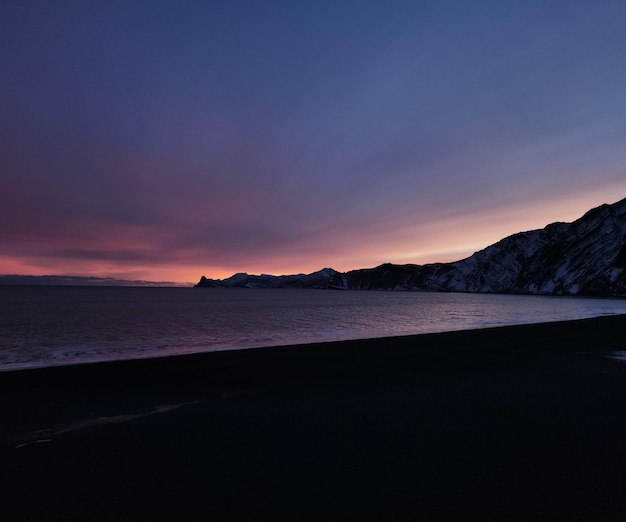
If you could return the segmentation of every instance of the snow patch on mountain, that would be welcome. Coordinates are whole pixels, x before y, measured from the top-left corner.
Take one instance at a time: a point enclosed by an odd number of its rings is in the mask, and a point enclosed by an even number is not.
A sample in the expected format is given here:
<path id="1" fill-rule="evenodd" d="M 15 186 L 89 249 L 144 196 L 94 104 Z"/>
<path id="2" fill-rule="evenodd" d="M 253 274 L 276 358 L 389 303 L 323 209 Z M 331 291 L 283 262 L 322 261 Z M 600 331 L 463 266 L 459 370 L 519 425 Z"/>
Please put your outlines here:
<path id="1" fill-rule="evenodd" d="M 591 210 L 573 223 L 553 223 L 540 230 L 521 232 L 505 238 L 465 259 L 450 263 L 437 263 L 425 265 L 396 265 L 388 263 L 372 268 L 355 270 L 342 273 L 327 267 L 315 273 L 283 276 L 236 274 L 222 281 L 203 278 L 197 286 L 208 286 L 283 288 L 322 288 L 366 290 L 396 290 L 568 295 L 626 296 L 626 199 L 611 205 L 605 204 Z"/>

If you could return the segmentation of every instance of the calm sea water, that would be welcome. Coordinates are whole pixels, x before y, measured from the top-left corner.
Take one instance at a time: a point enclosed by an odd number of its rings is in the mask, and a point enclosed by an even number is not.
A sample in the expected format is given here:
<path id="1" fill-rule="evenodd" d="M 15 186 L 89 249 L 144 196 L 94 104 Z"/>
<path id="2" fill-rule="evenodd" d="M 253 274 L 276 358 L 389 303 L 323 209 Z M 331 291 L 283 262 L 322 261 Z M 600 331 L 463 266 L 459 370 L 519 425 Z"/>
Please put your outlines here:
<path id="1" fill-rule="evenodd" d="M 0 371 L 87 362 L 151 357 L 207 351 L 446 331 L 581 318 L 601 315 L 626 313 L 626 300 L 581 298 L 430 293 L 304 290 L 85 287 L 0 286 Z"/>

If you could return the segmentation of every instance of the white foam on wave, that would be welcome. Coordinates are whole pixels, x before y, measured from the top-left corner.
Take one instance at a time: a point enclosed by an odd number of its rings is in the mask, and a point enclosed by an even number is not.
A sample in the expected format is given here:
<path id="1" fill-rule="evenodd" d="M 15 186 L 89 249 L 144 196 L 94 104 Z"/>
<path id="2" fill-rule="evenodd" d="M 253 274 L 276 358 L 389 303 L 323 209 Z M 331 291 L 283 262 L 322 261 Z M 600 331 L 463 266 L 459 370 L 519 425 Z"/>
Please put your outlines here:
<path id="1" fill-rule="evenodd" d="M 613 352 L 608 356 L 611 358 L 615 360 L 621 361 L 626 363 L 626 351 L 615 351 L 617 352 Z"/>

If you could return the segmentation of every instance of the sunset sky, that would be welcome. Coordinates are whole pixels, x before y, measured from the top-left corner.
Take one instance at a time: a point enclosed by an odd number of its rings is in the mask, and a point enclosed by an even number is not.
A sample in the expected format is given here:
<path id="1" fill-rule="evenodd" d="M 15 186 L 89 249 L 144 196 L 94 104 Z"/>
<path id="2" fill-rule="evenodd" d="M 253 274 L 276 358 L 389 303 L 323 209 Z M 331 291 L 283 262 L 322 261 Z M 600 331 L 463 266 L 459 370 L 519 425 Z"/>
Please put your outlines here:
<path id="1" fill-rule="evenodd" d="M 275 274 L 309 272 L 328 266 L 342 271 L 384 263 L 420 263 L 458 260 L 510 234 L 580 217 L 588 208 L 626 198 L 626 4 L 623 0 L 555 1 L 270 1 L 8 1 L 0 11 L 0 274 L 58 274 L 194 282 L 202 275 L 219 279 L 240 271 Z"/>

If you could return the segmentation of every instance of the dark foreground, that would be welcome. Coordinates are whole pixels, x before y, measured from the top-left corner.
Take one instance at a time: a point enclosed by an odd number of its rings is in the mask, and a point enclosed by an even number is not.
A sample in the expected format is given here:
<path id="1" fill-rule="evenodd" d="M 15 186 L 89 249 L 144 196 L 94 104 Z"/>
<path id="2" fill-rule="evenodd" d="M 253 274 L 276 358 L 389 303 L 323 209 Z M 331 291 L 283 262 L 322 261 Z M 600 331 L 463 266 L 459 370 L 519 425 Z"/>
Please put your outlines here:
<path id="1" fill-rule="evenodd" d="M 626 350 L 626 315 L 580 321 L 420 336 L 210 354 L 0 374 L 0 519 L 5 520 L 159 520 L 342 521 L 461 520 L 626 520 L 626 364 L 606 357 L 610 350 Z"/>

